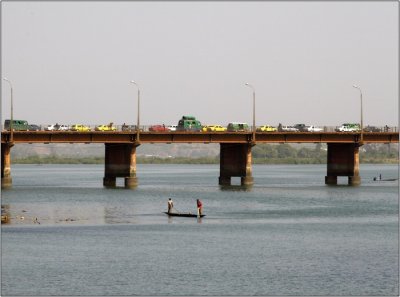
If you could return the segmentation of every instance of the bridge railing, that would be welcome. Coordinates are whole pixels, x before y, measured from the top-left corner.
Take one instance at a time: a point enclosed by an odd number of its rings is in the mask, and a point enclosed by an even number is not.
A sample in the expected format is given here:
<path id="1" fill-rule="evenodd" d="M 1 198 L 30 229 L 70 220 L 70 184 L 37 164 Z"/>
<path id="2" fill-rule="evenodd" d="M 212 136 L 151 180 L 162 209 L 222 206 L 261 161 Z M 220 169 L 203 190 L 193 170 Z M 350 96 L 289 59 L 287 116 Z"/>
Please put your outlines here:
<path id="1" fill-rule="evenodd" d="M 140 132 L 175 132 L 169 130 L 168 125 L 140 125 Z M 364 126 L 364 132 L 398 132 L 399 130 L 397 126 L 384 126 Z M 136 125 L 125 124 L 127 125 L 113 125 L 113 126 L 117 132 L 126 131 L 131 132 L 135 132 L 138 130 Z M 318 126 L 318 128 L 322 128 L 322 132 L 335 132 L 341 126 Z M 90 128 L 90 131 L 96 131 L 96 127 L 101 124 L 84 124 L 85 126 Z M 39 131 L 49 131 L 45 129 L 50 125 L 48 124 L 44 124 L 40 125 L 36 125 L 39 127 Z M 252 126 L 249 126 L 248 132 L 251 132 L 253 130 Z M 69 127 L 69 129 L 64 131 L 70 131 L 72 125 L 65 125 Z M 267 132 L 257 132 L 260 133 L 269 133 Z M 318 132 L 310 132 L 313 133 L 320 133 Z M 156 128 L 153 126 L 158 126 Z M 4 125 L 2 128 L 4 129 Z M 255 127 L 258 128 L 259 126 Z M 277 128 L 277 126 L 274 127 Z"/>

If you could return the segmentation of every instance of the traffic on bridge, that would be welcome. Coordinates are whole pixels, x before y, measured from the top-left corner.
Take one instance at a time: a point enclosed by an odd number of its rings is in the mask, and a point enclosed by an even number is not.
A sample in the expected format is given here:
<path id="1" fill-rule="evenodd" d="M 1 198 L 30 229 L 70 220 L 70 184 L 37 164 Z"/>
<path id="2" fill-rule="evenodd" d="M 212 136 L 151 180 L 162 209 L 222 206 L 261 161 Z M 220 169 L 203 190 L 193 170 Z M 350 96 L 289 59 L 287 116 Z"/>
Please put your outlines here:
<path id="1" fill-rule="evenodd" d="M 159 124 L 148 126 L 124 124 L 118 126 L 113 123 L 98 125 L 89 125 L 77 124 L 69 125 L 56 123 L 42 126 L 30 124 L 25 120 L 5 120 L 1 141 L 2 150 L 1 167 L 2 187 L 6 188 L 12 186 L 11 169 L 11 148 L 16 143 L 105 143 L 105 173 L 102 184 L 106 187 L 116 187 L 116 178 L 124 178 L 126 188 L 135 188 L 138 184 L 136 173 L 136 149 L 139 145 L 149 143 L 220 143 L 220 169 L 219 184 L 223 186 L 230 185 L 232 177 L 240 177 L 242 186 L 253 186 L 251 148 L 258 143 L 327 143 L 328 154 L 327 159 L 327 174 L 325 178 L 325 183 L 330 185 L 337 184 L 337 176 L 347 176 L 349 185 L 359 185 L 361 181 L 359 174 L 359 147 L 366 143 L 398 143 L 399 139 L 397 127 L 386 126 L 382 127 L 368 126 L 364 127 L 357 123 L 347 123 L 334 127 L 317 127 L 312 125 L 298 124 L 292 126 L 284 125 L 273 126 L 268 124 L 258 127 L 242 122 L 230 122 L 226 126 L 218 125 L 203 125 L 194 116 L 183 116 L 176 125 Z"/>
<path id="2" fill-rule="evenodd" d="M 357 123 L 344 123 L 338 126 L 316 126 L 303 124 L 285 125 L 279 124 L 275 126 L 268 124 L 254 127 L 244 122 L 229 122 L 226 126 L 219 124 L 203 124 L 193 116 L 183 116 L 176 125 L 157 124 L 149 125 L 139 125 L 139 131 L 144 132 L 174 132 L 178 131 L 191 132 L 247 132 L 255 130 L 257 132 L 361 132 L 361 125 Z M 13 131 L 64 131 L 87 132 L 93 131 L 102 132 L 136 132 L 138 125 L 124 124 L 116 125 L 112 122 L 105 124 L 90 125 L 88 124 L 61 124 L 57 123 L 53 124 L 31 124 L 24 120 L 13 120 L 5 119 L 3 130 L 8 131 L 12 128 Z M 380 126 L 368 126 L 362 128 L 363 132 L 398 132 L 398 127 Z"/>

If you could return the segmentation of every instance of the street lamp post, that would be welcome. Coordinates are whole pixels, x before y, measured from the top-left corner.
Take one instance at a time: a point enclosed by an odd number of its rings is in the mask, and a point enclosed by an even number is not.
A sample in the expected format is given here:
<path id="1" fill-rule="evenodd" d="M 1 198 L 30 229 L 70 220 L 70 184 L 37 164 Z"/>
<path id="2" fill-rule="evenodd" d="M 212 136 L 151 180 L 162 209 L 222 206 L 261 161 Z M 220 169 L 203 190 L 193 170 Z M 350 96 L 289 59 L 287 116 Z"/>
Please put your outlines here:
<path id="1" fill-rule="evenodd" d="M 360 139 L 361 145 L 363 142 L 363 106 L 362 95 L 362 91 L 360 87 L 356 85 L 354 85 L 352 86 L 360 91 L 360 102 L 361 106 L 360 110 L 361 114 L 361 132 Z"/>
<path id="2" fill-rule="evenodd" d="M 133 81 L 129 81 L 132 83 L 136 85 L 138 89 L 138 93 L 137 98 L 138 96 L 137 114 L 137 142 L 141 141 L 140 140 L 139 136 L 140 126 L 140 90 L 139 86 L 136 82 L 132 80 Z"/>
<path id="3" fill-rule="evenodd" d="M 4 77 L 3 76 L 3 80 L 7 81 L 10 86 L 11 94 L 11 109 L 10 130 L 10 141 L 12 144 L 13 140 L 13 89 L 12 84 L 10 80 Z"/>
<path id="4" fill-rule="evenodd" d="M 252 139 L 254 144 L 256 139 L 255 136 L 256 129 L 255 124 L 255 89 L 251 84 L 247 83 L 245 85 L 250 87 L 253 91 L 253 139 Z"/>

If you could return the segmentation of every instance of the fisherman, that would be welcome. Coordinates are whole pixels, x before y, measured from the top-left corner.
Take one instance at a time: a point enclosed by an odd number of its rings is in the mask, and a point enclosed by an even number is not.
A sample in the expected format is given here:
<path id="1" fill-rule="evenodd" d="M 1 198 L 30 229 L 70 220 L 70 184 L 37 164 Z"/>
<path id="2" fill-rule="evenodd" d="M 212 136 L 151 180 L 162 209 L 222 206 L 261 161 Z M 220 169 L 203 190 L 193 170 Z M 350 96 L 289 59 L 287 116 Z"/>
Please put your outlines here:
<path id="1" fill-rule="evenodd" d="M 168 213 L 170 213 L 172 211 L 173 207 L 173 202 L 171 198 L 169 198 L 168 203 Z"/>
<path id="2" fill-rule="evenodd" d="M 201 216 L 202 214 L 202 203 L 198 198 L 197 201 L 197 212 L 198 216 Z"/>

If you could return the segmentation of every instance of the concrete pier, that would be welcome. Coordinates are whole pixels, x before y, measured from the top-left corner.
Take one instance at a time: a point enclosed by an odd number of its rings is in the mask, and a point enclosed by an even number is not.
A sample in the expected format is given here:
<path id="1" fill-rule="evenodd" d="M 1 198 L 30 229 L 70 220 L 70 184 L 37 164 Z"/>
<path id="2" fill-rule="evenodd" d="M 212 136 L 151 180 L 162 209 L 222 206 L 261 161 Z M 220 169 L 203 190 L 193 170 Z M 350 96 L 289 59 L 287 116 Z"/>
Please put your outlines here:
<path id="1" fill-rule="evenodd" d="M 220 143 L 220 170 L 219 185 L 231 185 L 231 177 L 241 177 L 241 186 L 250 186 L 254 184 L 254 181 L 252 175 L 252 165 L 251 144 L 235 144 Z"/>
<path id="2" fill-rule="evenodd" d="M 348 184 L 356 186 L 361 184 L 361 181 L 359 173 L 359 144 L 355 143 L 328 143 L 327 166 L 327 176 L 325 176 L 325 184 L 332 185 L 337 185 L 337 176 L 348 176 Z"/>
<path id="3" fill-rule="evenodd" d="M 11 148 L 13 145 L 9 143 L 2 143 L 1 146 L 1 188 L 3 189 L 12 187 L 11 166 Z"/>
<path id="4" fill-rule="evenodd" d="M 125 188 L 134 188 L 138 186 L 138 181 L 136 175 L 136 150 L 137 144 L 117 144 L 105 143 L 105 174 L 103 180 L 103 185 L 106 187 L 116 187 L 116 177 L 124 178 L 124 182 Z"/>

